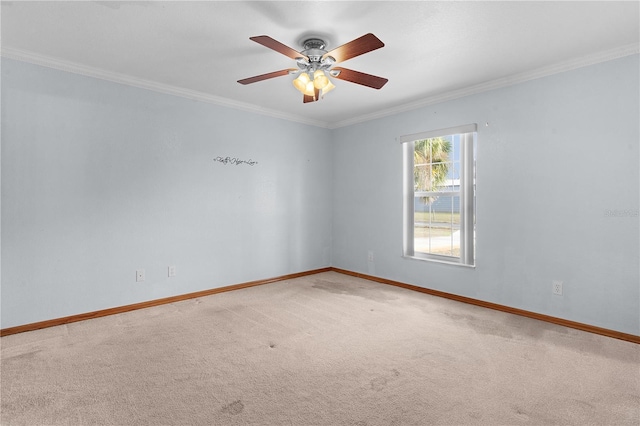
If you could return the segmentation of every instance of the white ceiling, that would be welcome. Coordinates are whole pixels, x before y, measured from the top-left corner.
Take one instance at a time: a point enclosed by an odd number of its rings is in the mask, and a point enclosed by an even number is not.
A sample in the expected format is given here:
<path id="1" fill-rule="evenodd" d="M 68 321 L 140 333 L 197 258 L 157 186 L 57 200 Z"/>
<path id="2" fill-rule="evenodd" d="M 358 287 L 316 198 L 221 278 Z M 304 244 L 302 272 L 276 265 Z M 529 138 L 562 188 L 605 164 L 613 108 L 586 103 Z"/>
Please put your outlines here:
<path id="1" fill-rule="evenodd" d="M 326 127 L 336 127 L 495 87 L 639 52 L 639 1 L 619 2 L 468 2 L 394 1 L 320 2 L 173 1 L 17 2 L 3 1 L 1 7 L 2 56 L 34 62 L 117 81 Z M 284 76 L 244 86 L 237 83 L 239 79 L 296 66 L 292 59 L 249 40 L 250 36 L 267 35 L 297 50 L 302 50 L 301 41 L 309 36 L 324 36 L 329 50 L 370 32 L 386 43 L 383 48 L 344 62 L 340 66 L 388 78 L 387 85 L 378 90 L 335 79 L 337 88 L 319 102 L 303 104 L 300 93 L 291 85 L 292 76 Z"/>

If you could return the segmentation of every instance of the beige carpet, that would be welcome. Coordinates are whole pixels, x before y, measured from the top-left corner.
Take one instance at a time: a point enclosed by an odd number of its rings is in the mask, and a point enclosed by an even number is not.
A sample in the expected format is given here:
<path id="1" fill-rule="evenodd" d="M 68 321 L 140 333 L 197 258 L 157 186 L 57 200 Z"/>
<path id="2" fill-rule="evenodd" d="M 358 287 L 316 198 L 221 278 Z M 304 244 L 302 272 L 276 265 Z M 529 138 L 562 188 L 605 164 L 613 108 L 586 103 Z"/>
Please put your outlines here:
<path id="1" fill-rule="evenodd" d="M 640 346 L 634 344 L 330 272 L 297 279 L 1 338 L 1 424 L 6 425 L 434 425 L 444 424 L 531 425 L 565 424 L 582 425 L 640 425 Z"/>

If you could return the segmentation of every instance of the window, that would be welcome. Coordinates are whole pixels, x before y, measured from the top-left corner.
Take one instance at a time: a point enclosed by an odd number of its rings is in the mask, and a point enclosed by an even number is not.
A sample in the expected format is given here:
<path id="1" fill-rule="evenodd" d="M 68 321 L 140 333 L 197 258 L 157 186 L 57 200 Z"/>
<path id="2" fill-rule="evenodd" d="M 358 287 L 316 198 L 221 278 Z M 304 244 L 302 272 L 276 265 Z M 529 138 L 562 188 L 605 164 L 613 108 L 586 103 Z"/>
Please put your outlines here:
<path id="1" fill-rule="evenodd" d="M 403 254 L 408 257 L 441 261 L 471 266 L 475 265 L 475 166 L 476 124 L 463 126 L 403 136 L 399 139 L 403 143 L 404 209 L 404 219 Z"/>

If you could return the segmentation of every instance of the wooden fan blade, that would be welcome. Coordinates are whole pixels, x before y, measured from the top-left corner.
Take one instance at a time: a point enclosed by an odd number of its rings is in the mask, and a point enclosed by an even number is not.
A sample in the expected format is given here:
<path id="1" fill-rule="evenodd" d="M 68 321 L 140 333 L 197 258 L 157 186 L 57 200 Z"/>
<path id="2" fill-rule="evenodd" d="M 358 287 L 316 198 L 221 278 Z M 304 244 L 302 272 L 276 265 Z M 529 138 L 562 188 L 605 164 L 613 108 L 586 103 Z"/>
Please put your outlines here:
<path id="1" fill-rule="evenodd" d="M 320 98 L 319 99 L 320 90 L 314 87 L 314 94 L 313 96 L 307 95 L 303 95 L 303 103 L 318 101 Z"/>
<path id="2" fill-rule="evenodd" d="M 364 73 L 340 67 L 336 67 L 331 69 L 340 71 L 339 75 L 335 76 L 335 78 L 370 87 L 375 89 L 379 89 L 383 87 L 388 81 L 388 79 Z"/>
<path id="3" fill-rule="evenodd" d="M 281 76 L 288 75 L 290 71 L 295 71 L 295 69 L 285 69 L 283 70 L 277 71 L 248 78 L 243 79 L 238 81 L 238 83 L 245 85 L 272 78 Z"/>
<path id="4" fill-rule="evenodd" d="M 336 48 L 323 55 L 323 59 L 331 55 L 337 62 L 341 62 L 374 50 L 384 47 L 384 43 L 378 39 L 375 35 L 369 33 L 354 40 Z"/>
<path id="5" fill-rule="evenodd" d="M 293 59 L 301 57 L 308 59 L 307 56 L 285 45 L 270 37 L 265 35 L 250 37 L 250 41 L 251 40 Z"/>

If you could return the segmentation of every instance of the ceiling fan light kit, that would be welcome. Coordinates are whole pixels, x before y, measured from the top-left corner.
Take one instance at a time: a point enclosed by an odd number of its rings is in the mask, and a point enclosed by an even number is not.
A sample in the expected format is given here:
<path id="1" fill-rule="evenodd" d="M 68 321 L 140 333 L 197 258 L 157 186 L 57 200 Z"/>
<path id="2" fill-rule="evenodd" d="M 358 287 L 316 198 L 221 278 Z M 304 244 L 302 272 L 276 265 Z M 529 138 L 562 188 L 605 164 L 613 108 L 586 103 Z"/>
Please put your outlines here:
<path id="1" fill-rule="evenodd" d="M 265 35 L 252 37 L 249 39 L 295 60 L 298 69 L 285 69 L 240 80 L 237 82 L 244 85 L 284 75 L 298 75 L 292 82 L 293 86 L 303 94 L 303 103 L 318 101 L 336 87 L 332 82 L 329 77 L 340 79 L 380 90 L 386 83 L 387 79 L 344 68 L 330 68 L 335 64 L 385 46 L 375 35 L 370 33 L 330 51 L 325 50 L 326 42 L 318 38 L 310 38 L 303 42 L 304 51 L 299 52 Z"/>
<path id="2" fill-rule="evenodd" d="M 315 97 L 315 91 L 320 90 L 320 99 L 327 93 L 335 88 L 333 84 L 322 69 L 317 69 L 311 73 L 312 69 L 301 72 L 292 72 L 291 74 L 299 73 L 299 76 L 292 82 L 295 88 L 300 91 L 303 95 Z"/>

